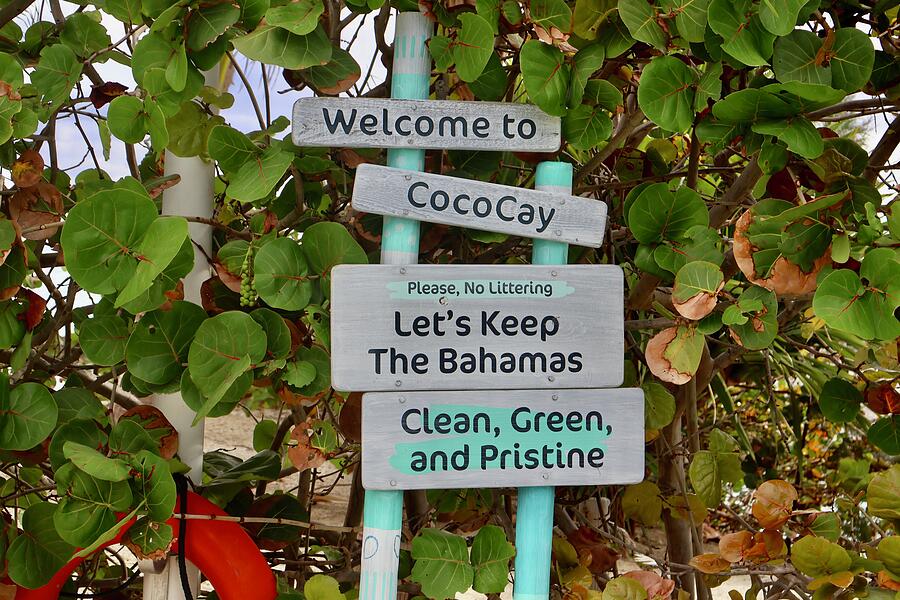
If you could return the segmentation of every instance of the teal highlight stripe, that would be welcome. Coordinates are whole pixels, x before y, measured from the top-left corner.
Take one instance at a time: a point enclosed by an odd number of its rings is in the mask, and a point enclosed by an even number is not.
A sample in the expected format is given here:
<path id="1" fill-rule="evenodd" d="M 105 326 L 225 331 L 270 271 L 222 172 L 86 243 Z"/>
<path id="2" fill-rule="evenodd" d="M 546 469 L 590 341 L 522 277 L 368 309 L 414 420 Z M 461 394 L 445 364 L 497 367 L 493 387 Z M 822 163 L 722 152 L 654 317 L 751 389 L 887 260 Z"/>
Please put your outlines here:
<path id="1" fill-rule="evenodd" d="M 403 496 L 402 491 L 365 490 L 364 519 L 365 526 L 377 529 L 390 530 L 400 530 L 402 526 Z"/>
<path id="2" fill-rule="evenodd" d="M 553 519 L 555 490 L 552 486 L 518 488 L 518 503 L 517 507 L 514 600 L 545 600 L 549 598 Z M 535 188 L 563 188 L 571 190 L 573 175 L 572 164 L 560 162 L 541 162 L 536 169 Z M 532 264 L 563 265 L 567 263 L 568 243 L 534 239 L 533 243 Z"/>

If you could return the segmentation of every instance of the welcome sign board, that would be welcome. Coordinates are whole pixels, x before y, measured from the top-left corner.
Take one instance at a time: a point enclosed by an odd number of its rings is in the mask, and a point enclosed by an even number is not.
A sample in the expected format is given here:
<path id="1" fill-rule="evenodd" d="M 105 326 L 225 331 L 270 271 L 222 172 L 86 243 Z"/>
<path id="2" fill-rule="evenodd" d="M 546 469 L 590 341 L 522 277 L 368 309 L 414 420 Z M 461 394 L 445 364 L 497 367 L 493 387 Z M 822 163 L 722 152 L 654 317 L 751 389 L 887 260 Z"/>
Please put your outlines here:
<path id="1" fill-rule="evenodd" d="M 368 164 L 358 166 L 352 197 L 352 206 L 359 211 L 479 229 L 533 238 L 542 238 L 598 248 L 603 241 L 607 212 L 605 203 L 587 198 L 487 183 L 448 176 L 430 174 Z"/>
<path id="2" fill-rule="evenodd" d="M 363 396 L 363 486 L 367 489 L 414 489 L 556 485 L 601 485 L 638 483 L 644 476 L 644 399 L 640 388 L 597 390 L 445 392 L 401 392 L 370 393 Z"/>
<path id="3" fill-rule="evenodd" d="M 350 391 L 487 389 L 545 389 L 618 386 L 623 380 L 623 271 L 616 265 L 541 266 L 471 265 L 340 265 L 333 268 L 331 288 L 332 382 L 335 389 Z"/>
<path id="4" fill-rule="evenodd" d="M 376 148 L 453 149 L 544 152 L 556 152 L 560 146 L 560 119 L 546 114 L 533 105 L 512 103 L 351 98 L 302 98 L 294 104 L 292 118 L 292 141 L 298 146 L 312 146 Z"/>

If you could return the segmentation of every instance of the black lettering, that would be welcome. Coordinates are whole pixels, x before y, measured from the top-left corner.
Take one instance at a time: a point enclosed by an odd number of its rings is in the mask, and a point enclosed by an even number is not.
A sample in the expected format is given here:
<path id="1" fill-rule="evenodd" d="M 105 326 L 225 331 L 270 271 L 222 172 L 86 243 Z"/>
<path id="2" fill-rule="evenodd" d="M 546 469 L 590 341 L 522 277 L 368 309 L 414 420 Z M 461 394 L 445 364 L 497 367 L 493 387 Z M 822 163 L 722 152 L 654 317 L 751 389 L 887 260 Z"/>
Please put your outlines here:
<path id="1" fill-rule="evenodd" d="M 507 222 L 510 222 L 514 220 L 514 216 L 510 214 L 509 216 L 504 215 L 503 210 L 503 204 L 507 202 L 512 202 L 514 205 L 517 204 L 517 198 L 510 196 L 504 196 L 498 200 L 497 205 L 497 214 L 500 219 Z"/>
<path id="2" fill-rule="evenodd" d="M 462 131 L 462 137 L 467 137 L 467 127 L 468 125 L 466 119 L 462 117 L 455 117 L 444 116 L 446 117 L 441 117 L 438 123 L 438 128 L 439 134 L 442 138 L 448 134 L 445 132 L 445 124 L 449 126 L 450 133 L 449 134 L 452 137 L 457 137 L 456 129 L 456 125 L 459 124 Z"/>
<path id="3" fill-rule="evenodd" d="M 473 122 L 472 126 L 472 130 L 475 136 L 482 139 L 487 138 L 489 134 L 487 130 L 488 130 L 490 125 L 488 120 L 483 117 L 477 117 Z"/>
<path id="4" fill-rule="evenodd" d="M 378 119 L 373 115 L 364 115 L 360 120 L 360 129 L 364 134 L 369 135 L 374 135 L 377 133 L 377 129 Z"/>
<path id="5" fill-rule="evenodd" d="M 530 139 L 535 136 L 536 130 L 536 125 L 532 120 L 525 118 L 517 124 L 517 129 L 519 136 L 525 139 Z M 527 127 L 528 133 L 524 131 Z"/>
<path id="6" fill-rule="evenodd" d="M 414 125 L 416 133 L 422 136 L 427 136 L 432 134 L 434 129 L 434 121 L 429 117 L 424 115 L 417 118 Z M 428 127 L 427 130 L 423 130 L 421 126 L 424 122 Z"/>
<path id="7" fill-rule="evenodd" d="M 407 136 L 411 135 L 411 131 L 408 129 L 404 131 L 401 127 L 401 123 L 404 122 L 411 123 L 411 117 L 407 115 L 403 115 L 398 117 L 395 123 L 395 128 L 397 132 L 402 136 Z"/>
<path id="8" fill-rule="evenodd" d="M 414 190 L 419 188 L 430 189 L 427 183 L 419 181 L 410 185 L 407 195 L 408 200 L 410 204 L 418 208 L 424 208 L 427 203 L 425 202 L 419 203 L 414 200 L 413 194 Z"/>
<path id="9" fill-rule="evenodd" d="M 357 110 L 352 108 L 351 115 L 349 122 L 345 119 L 343 111 L 339 109 L 335 111 L 334 120 L 332 121 L 329 116 L 328 108 L 322 108 L 326 128 L 328 129 L 329 133 L 334 134 L 339 126 L 342 128 L 345 134 L 349 134 L 350 131 L 356 118 Z"/>
<path id="10" fill-rule="evenodd" d="M 417 428 L 411 428 L 408 423 L 408 420 L 411 415 L 417 416 L 421 416 L 420 410 L 416 409 L 411 409 L 406 411 L 402 414 L 401 421 L 401 426 L 404 431 L 409 434 L 416 434 L 421 432 L 421 427 Z"/>

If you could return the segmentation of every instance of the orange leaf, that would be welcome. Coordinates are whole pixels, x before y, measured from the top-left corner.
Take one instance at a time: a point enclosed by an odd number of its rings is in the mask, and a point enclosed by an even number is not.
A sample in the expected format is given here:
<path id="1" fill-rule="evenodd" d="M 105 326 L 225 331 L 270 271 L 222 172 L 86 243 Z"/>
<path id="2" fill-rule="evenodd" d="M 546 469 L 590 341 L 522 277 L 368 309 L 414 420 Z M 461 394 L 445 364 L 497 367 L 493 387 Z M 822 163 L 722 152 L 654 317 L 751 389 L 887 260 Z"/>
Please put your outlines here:
<path id="1" fill-rule="evenodd" d="M 722 557 L 732 563 L 740 562 L 744 557 L 745 553 L 753 546 L 754 540 L 754 536 L 752 532 L 748 531 L 743 531 L 736 533 L 726 534 L 719 540 L 719 551 Z"/>
<path id="2" fill-rule="evenodd" d="M 764 529 L 779 529 L 791 517 L 793 504 L 798 498 L 798 494 L 791 484 L 782 480 L 769 480 L 760 485 L 754 493 L 755 501 L 752 507 L 752 513 Z"/>
<path id="3" fill-rule="evenodd" d="M 647 591 L 648 600 L 668 600 L 675 588 L 675 582 L 670 579 L 664 578 L 654 572 L 642 570 L 635 570 L 622 574 L 625 577 L 637 580 Z"/>
<path id="4" fill-rule="evenodd" d="M 42 157 L 37 151 L 29 149 L 23 152 L 14 162 L 11 169 L 12 178 L 16 186 L 20 188 L 26 188 L 34 186 L 41 180 L 44 167 L 44 162 Z"/>
<path id="5" fill-rule="evenodd" d="M 706 574 L 716 574 L 721 573 L 730 569 L 731 563 L 717 554 L 708 553 L 696 556 L 690 560 L 690 564 L 699 571 Z"/>

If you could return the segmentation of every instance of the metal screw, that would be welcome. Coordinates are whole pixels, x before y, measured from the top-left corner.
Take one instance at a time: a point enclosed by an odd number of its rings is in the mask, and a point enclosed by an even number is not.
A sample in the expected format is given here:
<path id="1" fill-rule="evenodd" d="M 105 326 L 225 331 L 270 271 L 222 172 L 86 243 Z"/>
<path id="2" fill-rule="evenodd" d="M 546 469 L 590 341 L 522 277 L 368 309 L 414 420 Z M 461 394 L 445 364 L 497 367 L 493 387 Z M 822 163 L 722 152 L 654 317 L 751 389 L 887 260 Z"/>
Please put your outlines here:
<path id="1" fill-rule="evenodd" d="M 414 140 L 413 139 L 409 139 L 408 141 L 408 145 L 412 145 L 414 144 Z"/>
<path id="2" fill-rule="evenodd" d="M 398 380 L 395 381 L 395 386 L 397 387 L 401 387 L 402 385 L 402 381 L 398 379 Z"/>
<path id="3" fill-rule="evenodd" d="M 406 402 L 406 398 L 401 396 L 400 398 L 399 396 L 399 402 L 400 404 L 404 404 Z"/>
<path id="4" fill-rule="evenodd" d="M 443 305 L 447 305 L 448 303 L 448 301 L 446 297 L 441 297 L 439 300 L 439 304 Z"/>
<path id="5" fill-rule="evenodd" d="M 555 230 L 554 232 L 556 236 L 561 236 L 561 230 Z"/>
<path id="6" fill-rule="evenodd" d="M 552 277 L 556 277 L 558 274 L 558 272 L 554 270 L 555 271 L 551 271 L 551 275 Z"/>
<path id="7" fill-rule="evenodd" d="M 407 270 L 405 267 L 401 267 L 399 271 L 401 275 L 402 274 L 406 274 Z"/>
<path id="8" fill-rule="evenodd" d="M 551 375 L 552 376 L 548 376 L 548 381 L 552 382 L 555 381 L 555 377 Z"/>
<path id="9" fill-rule="evenodd" d="M 561 205 L 565 205 L 566 203 L 566 202 L 564 199 L 560 201 Z"/>
<path id="10" fill-rule="evenodd" d="M 543 473 L 542 475 L 542 479 L 547 480 L 549 480 L 550 476 L 549 473 Z M 392 484 L 393 486 L 393 481 Z"/>
<path id="11" fill-rule="evenodd" d="M 397 484 L 398 483 L 394 480 L 390 480 L 390 482 L 389 482 L 392 487 L 395 487 Z"/>
<path id="12" fill-rule="evenodd" d="M 554 401 L 558 401 L 559 397 L 558 394 L 553 394 L 552 396 L 552 400 Z"/>
<path id="13" fill-rule="evenodd" d="M 404 178 L 406 181 L 410 181 L 411 179 L 411 175 L 405 175 Z"/>

